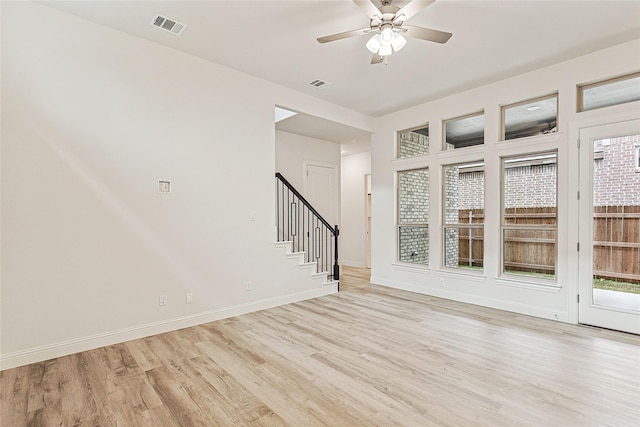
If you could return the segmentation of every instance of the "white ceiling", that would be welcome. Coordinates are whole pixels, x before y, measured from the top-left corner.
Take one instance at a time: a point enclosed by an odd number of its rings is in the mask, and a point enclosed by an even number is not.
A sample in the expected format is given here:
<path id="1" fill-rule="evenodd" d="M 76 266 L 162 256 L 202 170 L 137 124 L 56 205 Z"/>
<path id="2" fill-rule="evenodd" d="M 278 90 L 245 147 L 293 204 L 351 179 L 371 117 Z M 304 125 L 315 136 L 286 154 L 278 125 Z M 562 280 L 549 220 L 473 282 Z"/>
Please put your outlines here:
<path id="1" fill-rule="evenodd" d="M 352 0 L 297 0 L 133 1 L 109 0 L 105 1 L 46 1 L 45 4 L 87 19 L 212 61 L 375 117 L 611 46 L 640 37 L 640 1 L 614 1 L 532 0 L 528 1 L 438 0 L 410 19 L 407 24 L 432 28 L 453 33 L 453 37 L 444 45 L 410 38 L 404 50 L 390 56 L 387 64 L 370 65 L 371 55 L 364 46 L 368 37 L 362 36 L 319 45 L 315 38 L 339 32 L 368 27 L 368 18 Z M 180 37 L 154 27 L 149 22 L 158 13 L 188 25 Z M 307 84 L 316 78 L 331 83 L 315 89 Z M 408 0 L 395 0 L 394 5 L 403 6 Z"/>

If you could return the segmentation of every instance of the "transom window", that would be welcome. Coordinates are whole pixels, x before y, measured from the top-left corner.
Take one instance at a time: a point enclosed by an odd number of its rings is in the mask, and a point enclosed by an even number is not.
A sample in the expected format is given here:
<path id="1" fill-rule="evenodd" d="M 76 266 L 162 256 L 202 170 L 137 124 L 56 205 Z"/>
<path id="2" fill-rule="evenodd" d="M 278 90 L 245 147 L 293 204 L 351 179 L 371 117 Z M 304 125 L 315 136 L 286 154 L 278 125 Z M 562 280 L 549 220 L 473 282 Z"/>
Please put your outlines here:
<path id="1" fill-rule="evenodd" d="M 398 150 L 397 157 L 402 158 L 420 156 L 429 154 L 429 127 L 427 123 L 426 125 L 415 128 L 397 132 Z"/>
<path id="2" fill-rule="evenodd" d="M 447 151 L 462 148 L 484 144 L 484 112 L 480 112 L 451 119 L 444 121 L 443 125 L 445 138 L 443 145 L 443 150 Z"/>
<path id="3" fill-rule="evenodd" d="M 502 139 L 506 141 L 519 138 L 540 135 L 557 132 L 558 116 L 558 96 L 556 94 L 548 96 L 537 98 L 502 107 Z"/>
<path id="4" fill-rule="evenodd" d="M 578 86 L 578 112 L 586 111 L 630 102 L 640 100 L 640 73 L 634 73 L 634 74 L 623 76 L 613 79 Z"/>

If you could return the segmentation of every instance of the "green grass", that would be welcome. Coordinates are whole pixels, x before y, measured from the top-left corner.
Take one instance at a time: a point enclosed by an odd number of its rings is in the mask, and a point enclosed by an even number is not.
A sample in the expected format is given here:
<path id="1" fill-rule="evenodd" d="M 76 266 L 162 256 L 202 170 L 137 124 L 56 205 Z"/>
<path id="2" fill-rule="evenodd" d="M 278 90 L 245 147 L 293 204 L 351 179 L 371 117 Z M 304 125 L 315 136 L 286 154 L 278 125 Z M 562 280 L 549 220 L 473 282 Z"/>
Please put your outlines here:
<path id="1" fill-rule="evenodd" d="M 609 290 L 628 293 L 640 294 L 640 284 L 637 284 L 625 282 L 619 282 L 607 279 L 598 278 L 594 278 L 593 287 L 597 289 Z"/>

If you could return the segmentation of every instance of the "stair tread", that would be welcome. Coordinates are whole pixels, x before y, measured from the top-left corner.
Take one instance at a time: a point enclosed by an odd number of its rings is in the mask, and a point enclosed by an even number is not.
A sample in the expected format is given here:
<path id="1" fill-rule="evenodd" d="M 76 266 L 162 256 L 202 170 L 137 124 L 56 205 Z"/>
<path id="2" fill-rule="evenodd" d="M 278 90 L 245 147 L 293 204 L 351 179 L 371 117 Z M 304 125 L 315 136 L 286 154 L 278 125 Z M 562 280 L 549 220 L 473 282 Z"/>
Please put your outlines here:
<path id="1" fill-rule="evenodd" d="M 284 256 L 289 259 L 301 258 L 301 262 L 297 265 L 301 268 L 310 268 L 317 269 L 318 261 L 304 261 L 305 251 L 300 251 L 292 252 L 293 246 L 293 241 L 275 241 L 274 244 L 278 248 L 287 248 Z M 339 280 L 328 280 L 330 273 L 329 271 L 310 271 L 310 279 L 323 279 L 322 286 L 328 286 L 339 285 Z"/>

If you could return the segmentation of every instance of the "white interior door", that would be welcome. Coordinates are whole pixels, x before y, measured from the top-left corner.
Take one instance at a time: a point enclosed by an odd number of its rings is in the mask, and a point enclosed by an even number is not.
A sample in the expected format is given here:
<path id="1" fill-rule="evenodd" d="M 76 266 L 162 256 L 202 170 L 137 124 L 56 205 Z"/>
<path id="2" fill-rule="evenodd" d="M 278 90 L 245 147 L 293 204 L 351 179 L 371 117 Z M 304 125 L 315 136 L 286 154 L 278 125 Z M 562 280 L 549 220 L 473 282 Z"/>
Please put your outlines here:
<path id="1" fill-rule="evenodd" d="M 579 319 L 580 323 L 640 334 L 640 119 L 580 129 L 580 144 L 579 257 Z"/>
<path id="2" fill-rule="evenodd" d="M 336 178 L 336 167 L 332 165 L 323 165 L 306 163 L 305 190 L 305 197 L 327 222 L 333 226 L 336 224 L 335 220 L 336 216 L 335 212 L 336 202 L 336 187 L 337 183 Z"/>

